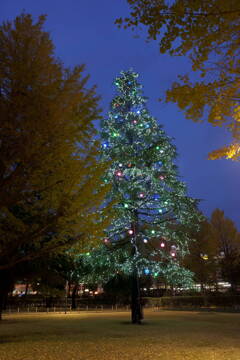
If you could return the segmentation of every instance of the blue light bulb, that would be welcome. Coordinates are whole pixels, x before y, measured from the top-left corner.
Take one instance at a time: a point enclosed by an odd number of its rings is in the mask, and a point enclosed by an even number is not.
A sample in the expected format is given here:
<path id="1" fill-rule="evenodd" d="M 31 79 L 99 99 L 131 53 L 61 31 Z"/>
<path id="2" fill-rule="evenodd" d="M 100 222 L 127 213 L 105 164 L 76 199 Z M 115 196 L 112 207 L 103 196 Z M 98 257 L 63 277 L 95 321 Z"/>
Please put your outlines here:
<path id="1" fill-rule="evenodd" d="M 150 271 L 147 267 L 145 270 L 144 268 L 144 273 L 147 275 L 149 275 Z"/>

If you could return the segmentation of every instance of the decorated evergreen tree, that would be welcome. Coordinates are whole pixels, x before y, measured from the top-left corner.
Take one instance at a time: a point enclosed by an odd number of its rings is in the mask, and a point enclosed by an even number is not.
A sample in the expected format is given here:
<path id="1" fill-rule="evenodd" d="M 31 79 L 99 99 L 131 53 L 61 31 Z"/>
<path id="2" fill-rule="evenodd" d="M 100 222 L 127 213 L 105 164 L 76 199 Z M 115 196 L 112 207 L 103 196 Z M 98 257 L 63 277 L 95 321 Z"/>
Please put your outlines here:
<path id="1" fill-rule="evenodd" d="M 119 248 L 125 255 L 119 263 L 120 271 L 130 274 L 132 279 L 132 323 L 141 323 L 142 316 L 139 283 L 139 276 L 146 275 L 181 278 L 189 276 L 189 272 L 181 267 L 181 259 L 187 253 L 189 240 L 188 229 L 192 229 L 199 219 L 196 201 L 186 195 L 186 188 L 183 182 L 178 181 L 177 168 L 174 162 L 176 151 L 169 138 L 148 111 L 146 107 L 146 99 L 142 94 L 142 86 L 137 82 L 138 75 L 131 70 L 120 74 L 115 81 L 117 92 L 111 103 L 111 107 L 108 118 L 103 120 L 101 133 L 102 141 L 102 157 L 104 161 L 110 161 L 110 166 L 104 177 L 104 182 L 112 184 L 112 188 L 108 195 L 107 201 L 115 200 L 115 217 L 107 231 L 106 237 L 103 241 L 108 248 L 119 253 Z"/>

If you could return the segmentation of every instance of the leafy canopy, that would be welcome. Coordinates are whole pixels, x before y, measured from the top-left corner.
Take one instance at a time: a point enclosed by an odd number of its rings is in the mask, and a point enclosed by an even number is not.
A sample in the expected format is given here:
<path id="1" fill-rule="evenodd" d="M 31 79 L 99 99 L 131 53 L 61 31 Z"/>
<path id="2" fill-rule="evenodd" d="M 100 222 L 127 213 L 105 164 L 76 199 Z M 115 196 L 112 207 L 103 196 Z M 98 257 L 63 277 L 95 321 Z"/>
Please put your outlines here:
<path id="1" fill-rule="evenodd" d="M 240 26 L 240 5 L 238 0 L 211 0 L 207 1 L 197 0 L 175 0 L 171 1 L 163 0 L 128 0 L 131 9 L 130 17 L 124 19 L 120 18 L 116 20 L 117 25 L 133 29 L 141 25 L 147 28 L 149 41 L 159 39 L 160 52 L 178 56 L 186 55 L 191 59 L 192 69 L 200 76 L 193 76 L 192 82 L 188 75 L 179 76 L 179 81 L 173 83 L 171 88 L 166 92 L 166 101 L 176 102 L 181 109 L 185 111 L 186 117 L 195 121 L 199 121 L 206 117 L 213 126 L 226 126 L 232 136 L 232 143 L 213 151 L 209 155 L 210 160 L 224 157 L 228 159 L 238 160 L 240 155 L 240 95 L 239 91 L 240 77 L 240 44 L 239 40 Z"/>
<path id="2" fill-rule="evenodd" d="M 105 188 L 99 181 L 101 172 L 105 170 L 105 165 L 97 161 L 98 153 L 98 144 L 95 140 L 96 131 L 92 122 L 99 117 L 98 99 L 94 88 L 87 89 L 88 76 L 83 75 L 84 66 L 77 66 L 72 69 L 65 68 L 62 63 L 54 54 L 54 46 L 47 32 L 43 30 L 45 17 L 41 15 L 35 24 L 30 14 L 22 14 L 12 22 L 4 22 L 0 27 L 0 111 L 1 115 L 0 138 L 0 269 L 12 268 L 18 264 L 70 247 L 73 243 L 96 242 L 106 224 L 101 221 L 103 213 L 100 207 L 105 194 Z"/>

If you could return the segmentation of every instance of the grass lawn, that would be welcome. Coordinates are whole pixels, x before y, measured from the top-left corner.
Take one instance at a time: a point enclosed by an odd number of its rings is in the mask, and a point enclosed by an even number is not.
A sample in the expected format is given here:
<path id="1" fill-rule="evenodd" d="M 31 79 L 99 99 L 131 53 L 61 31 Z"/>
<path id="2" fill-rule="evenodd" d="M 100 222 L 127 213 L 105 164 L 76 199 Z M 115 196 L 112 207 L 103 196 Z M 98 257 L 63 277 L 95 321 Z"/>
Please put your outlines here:
<path id="1" fill-rule="evenodd" d="M 169 311 L 154 312 L 149 310 L 144 312 L 146 320 L 143 325 L 131 325 L 129 321 L 130 315 L 126 312 L 104 312 L 100 313 L 84 312 L 73 314 L 31 314 L 5 315 L 3 320 L 0 324 L 0 360 L 127 360 L 181 360 L 240 360 L 240 314 Z"/>

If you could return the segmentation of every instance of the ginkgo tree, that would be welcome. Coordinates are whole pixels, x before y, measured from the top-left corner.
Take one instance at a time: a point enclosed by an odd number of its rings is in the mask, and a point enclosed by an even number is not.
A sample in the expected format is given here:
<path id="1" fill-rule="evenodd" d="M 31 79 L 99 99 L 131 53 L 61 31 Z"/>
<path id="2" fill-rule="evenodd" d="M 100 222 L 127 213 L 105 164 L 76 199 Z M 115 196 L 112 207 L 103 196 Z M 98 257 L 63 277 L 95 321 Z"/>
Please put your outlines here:
<path id="1" fill-rule="evenodd" d="M 212 151 L 209 155 L 210 159 L 224 158 L 238 160 L 240 156 L 240 95 L 239 91 L 240 77 L 240 46 L 239 42 L 240 24 L 240 5 L 238 0 L 211 0 L 207 1 L 197 0 L 175 0 L 170 2 L 165 0 L 128 0 L 131 11 L 130 16 L 124 19 L 120 18 L 115 21 L 118 25 L 133 29 L 142 25 L 148 30 L 148 40 L 159 40 L 160 52 L 176 56 L 187 55 L 192 63 L 192 70 L 200 76 L 195 74 L 192 81 L 188 75 L 179 75 L 179 81 L 174 82 L 166 94 L 166 100 L 176 102 L 180 108 L 185 111 L 186 118 L 199 121 L 207 117 L 209 123 L 215 126 L 226 126 L 232 136 L 232 143 L 226 145 L 219 149 Z"/>
<path id="2" fill-rule="evenodd" d="M 1 115 L 0 136 L 0 276 L 1 280 L 0 295 L 0 313 L 1 311 L 1 299 L 9 289 L 22 264 L 31 262 L 77 244 L 96 242 L 106 224 L 102 221 L 104 208 L 100 208 L 106 190 L 100 179 L 100 175 L 106 166 L 98 161 L 99 145 L 95 140 L 96 134 L 93 121 L 99 118 L 98 98 L 94 88 L 88 88 L 87 84 L 88 76 L 84 76 L 84 66 L 77 66 L 72 69 L 66 67 L 55 57 L 53 44 L 48 33 L 43 29 L 45 17 L 41 15 L 35 23 L 30 14 L 21 14 L 12 22 L 4 22 L 0 27 L 0 111 Z"/>

